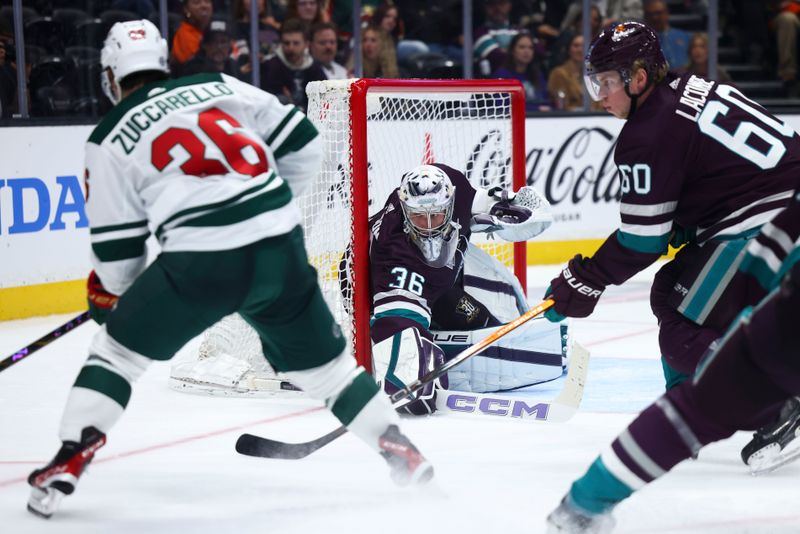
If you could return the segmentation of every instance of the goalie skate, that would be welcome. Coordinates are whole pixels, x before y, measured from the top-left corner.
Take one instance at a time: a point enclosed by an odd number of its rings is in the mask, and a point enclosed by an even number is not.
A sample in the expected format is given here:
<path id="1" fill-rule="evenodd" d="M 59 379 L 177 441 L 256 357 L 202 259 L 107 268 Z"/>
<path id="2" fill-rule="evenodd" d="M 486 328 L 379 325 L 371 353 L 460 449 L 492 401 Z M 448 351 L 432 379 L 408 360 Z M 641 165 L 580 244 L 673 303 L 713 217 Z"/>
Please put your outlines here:
<path id="1" fill-rule="evenodd" d="M 433 467 L 422 455 L 406 436 L 401 433 L 396 425 L 391 425 L 379 438 L 380 453 L 391 467 L 391 476 L 395 483 L 401 486 L 412 484 L 423 484 L 429 481 L 433 476 Z"/>
<path id="2" fill-rule="evenodd" d="M 27 507 L 30 512 L 44 518 L 50 518 L 59 506 L 62 498 L 73 493 L 79 478 L 93 458 L 96 451 L 106 443 L 106 435 L 93 427 L 89 427 L 83 430 L 81 442 L 65 441 L 53 460 L 43 468 L 35 470 L 29 475 L 28 482 L 32 488 Z"/>
<path id="3" fill-rule="evenodd" d="M 800 440 L 795 439 L 800 435 L 800 398 L 791 398 L 783 407 L 778 421 L 771 425 L 761 428 L 754 434 L 753 439 L 742 449 L 742 459 L 750 468 L 752 475 L 757 476 L 771 472 L 795 460 L 800 457 Z"/>

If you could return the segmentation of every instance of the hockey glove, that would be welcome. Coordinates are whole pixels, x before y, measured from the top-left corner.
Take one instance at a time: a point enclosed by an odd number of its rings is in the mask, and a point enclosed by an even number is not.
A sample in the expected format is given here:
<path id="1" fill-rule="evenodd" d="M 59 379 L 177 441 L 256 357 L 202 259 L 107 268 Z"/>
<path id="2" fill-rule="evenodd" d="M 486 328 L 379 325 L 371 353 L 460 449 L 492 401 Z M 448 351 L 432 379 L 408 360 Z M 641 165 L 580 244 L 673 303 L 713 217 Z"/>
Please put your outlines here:
<path id="1" fill-rule="evenodd" d="M 559 276 L 553 279 L 544 298 L 552 298 L 555 302 L 554 306 L 544 314 L 552 322 L 562 321 L 565 317 L 586 317 L 591 314 L 604 290 L 605 286 L 594 279 L 585 266 L 586 259 L 578 254 L 568 263 Z"/>
<path id="2" fill-rule="evenodd" d="M 89 308 L 89 312 L 92 319 L 101 325 L 105 322 L 109 314 L 118 301 L 119 297 L 110 293 L 103 287 L 102 283 L 94 270 L 91 272 L 87 281 L 87 297 Z"/>

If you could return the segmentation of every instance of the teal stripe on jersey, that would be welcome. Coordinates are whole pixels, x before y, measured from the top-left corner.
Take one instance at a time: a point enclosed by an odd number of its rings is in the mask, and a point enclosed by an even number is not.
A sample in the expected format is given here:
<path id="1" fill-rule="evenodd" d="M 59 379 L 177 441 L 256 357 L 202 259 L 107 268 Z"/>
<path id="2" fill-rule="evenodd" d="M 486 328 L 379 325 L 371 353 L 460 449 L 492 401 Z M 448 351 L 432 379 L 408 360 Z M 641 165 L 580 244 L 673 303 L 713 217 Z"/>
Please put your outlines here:
<path id="1" fill-rule="evenodd" d="M 296 152 L 300 150 L 317 136 L 318 132 L 310 120 L 304 117 L 274 153 L 276 159 L 278 160 L 290 152 Z"/>
<path id="2" fill-rule="evenodd" d="M 105 262 L 136 258 L 145 254 L 145 244 L 150 232 L 138 236 L 100 242 L 92 243 L 92 249 L 95 254 L 101 261 Z"/>
<path id="3" fill-rule="evenodd" d="M 331 408 L 331 412 L 336 416 L 343 425 L 349 425 L 358 415 L 372 398 L 380 392 L 377 383 L 362 369 L 350 385 L 345 388 L 336 400 Z"/>
<path id="4" fill-rule="evenodd" d="M 195 85 L 212 82 L 223 82 L 222 76 L 218 73 L 203 73 L 196 75 L 161 81 L 146 84 L 129 95 L 107 113 L 91 133 L 88 142 L 99 145 L 125 115 L 133 108 L 152 98 L 162 97 L 166 92 L 179 87 Z M 153 91 L 161 87 L 162 91 Z"/>
<path id="5" fill-rule="evenodd" d="M 110 398 L 119 404 L 123 408 L 125 408 L 131 396 L 131 385 L 125 378 L 103 367 L 96 365 L 87 365 L 83 367 L 76 380 L 73 387 L 80 387 L 98 392 Z"/>
<path id="6" fill-rule="evenodd" d="M 417 322 L 427 329 L 430 325 L 429 321 L 421 314 L 406 309 L 398 308 L 390 311 L 382 312 L 375 314 L 370 323 L 371 326 L 377 320 L 384 317 L 404 317 L 413 320 Z"/>
<path id="7" fill-rule="evenodd" d="M 721 283 L 728 277 L 731 270 L 738 267 L 742 251 L 748 244 L 748 240 L 743 239 L 726 243 L 720 248 L 719 253 L 715 252 L 716 257 L 708 269 L 704 269 L 705 273 L 701 272 L 695 284 L 700 283 L 696 290 L 692 287 L 688 295 L 678 308 L 681 313 L 692 321 L 702 324 L 707 314 L 704 310 L 713 306 L 720 296 L 716 293 L 719 289 Z"/>
<path id="8" fill-rule="evenodd" d="M 278 136 L 290 121 L 295 114 L 299 112 L 298 108 L 295 107 L 287 114 L 275 128 L 273 132 L 269 136 L 266 140 L 267 145 L 271 145 L 272 143 Z"/>
<path id="9" fill-rule="evenodd" d="M 205 214 L 174 225 L 170 229 L 181 227 L 215 227 L 231 225 L 257 216 L 263 213 L 280 208 L 288 204 L 292 198 L 291 191 L 288 185 L 284 182 L 277 189 L 266 192 L 235 205 Z"/>
<path id="10" fill-rule="evenodd" d="M 632 495 L 633 490 L 621 481 L 606 468 L 599 456 L 583 476 L 572 484 L 570 491 L 570 496 L 576 505 L 593 514 L 601 514 L 607 512 L 620 502 Z"/>
<path id="11" fill-rule="evenodd" d="M 90 230 L 90 234 L 98 234 L 116 231 L 125 230 L 142 227 L 146 228 L 148 223 L 147 220 L 133 222 L 107 226 L 91 228 Z"/>
<path id="12" fill-rule="evenodd" d="M 160 237 L 168 224 L 182 217 L 202 212 L 208 212 L 234 204 L 244 197 L 252 194 L 267 187 L 276 177 L 273 171 L 270 171 L 270 175 L 266 181 L 229 198 L 219 202 L 197 206 L 180 211 L 167 218 L 156 230 L 156 236 Z"/>
<path id="13" fill-rule="evenodd" d="M 668 250 L 669 237 L 669 233 L 658 236 L 641 236 L 628 233 L 618 230 L 616 235 L 619 243 L 626 248 L 642 253 L 655 254 L 666 254 Z"/>

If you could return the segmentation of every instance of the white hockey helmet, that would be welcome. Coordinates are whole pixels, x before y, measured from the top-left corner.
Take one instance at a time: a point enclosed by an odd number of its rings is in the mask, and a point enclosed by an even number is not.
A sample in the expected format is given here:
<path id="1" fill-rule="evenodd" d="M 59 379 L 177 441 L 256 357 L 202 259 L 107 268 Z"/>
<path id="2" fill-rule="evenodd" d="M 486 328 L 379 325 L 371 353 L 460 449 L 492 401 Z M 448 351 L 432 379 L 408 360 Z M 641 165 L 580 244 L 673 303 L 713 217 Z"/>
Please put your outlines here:
<path id="1" fill-rule="evenodd" d="M 115 104 L 119 102 L 121 93 L 119 83 L 127 76 L 136 72 L 147 71 L 157 71 L 169 73 L 168 61 L 168 48 L 167 43 L 153 23 L 147 20 L 137 20 L 115 23 L 110 29 L 101 52 L 101 65 L 103 69 L 101 80 L 104 93 Z M 114 78 L 108 76 L 109 68 Z"/>
<path id="2" fill-rule="evenodd" d="M 438 267 L 446 265 L 455 253 L 458 232 L 453 232 L 457 227 L 452 221 L 455 197 L 455 187 L 449 177 L 441 168 L 431 165 L 421 165 L 405 173 L 402 178 L 398 193 L 405 221 L 405 230 L 422 252 L 426 262 L 433 266 Z"/>

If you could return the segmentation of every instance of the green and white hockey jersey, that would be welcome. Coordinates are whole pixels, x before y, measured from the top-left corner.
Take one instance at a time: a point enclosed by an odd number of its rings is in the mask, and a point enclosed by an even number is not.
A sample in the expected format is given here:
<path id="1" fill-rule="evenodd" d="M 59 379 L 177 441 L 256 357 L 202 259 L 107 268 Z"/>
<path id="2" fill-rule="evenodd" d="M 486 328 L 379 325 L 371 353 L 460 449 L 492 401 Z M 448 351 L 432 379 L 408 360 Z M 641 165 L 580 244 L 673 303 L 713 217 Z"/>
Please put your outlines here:
<path id="1" fill-rule="evenodd" d="M 293 200 L 318 174 L 323 150 L 315 126 L 294 106 L 281 104 L 275 96 L 224 74 L 202 74 L 145 85 L 127 97 L 109 112 L 92 132 L 86 147 L 87 214 L 90 220 L 93 264 L 107 291 L 121 295 L 146 266 L 146 238 L 154 233 L 163 251 L 211 251 L 237 248 L 270 236 L 285 234 L 301 222 L 301 213 Z"/>

